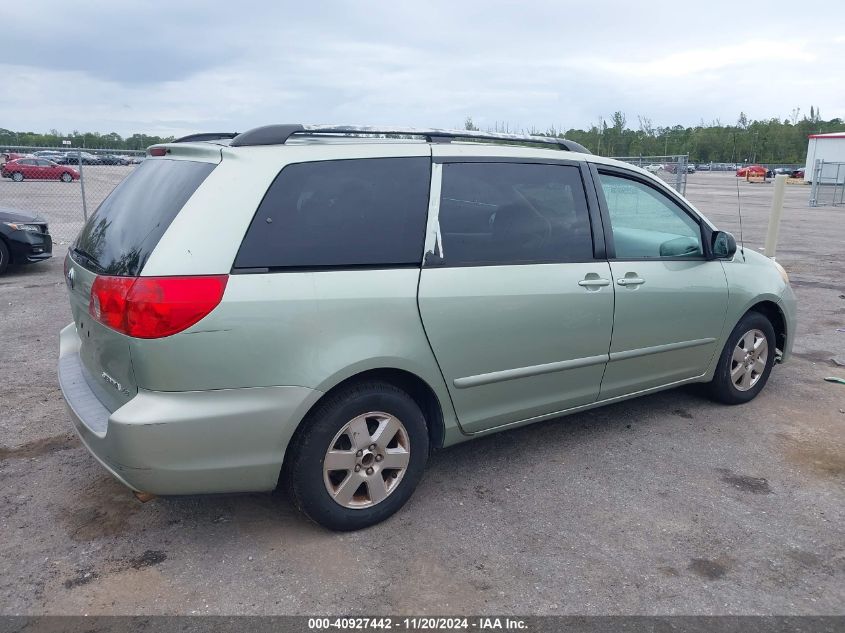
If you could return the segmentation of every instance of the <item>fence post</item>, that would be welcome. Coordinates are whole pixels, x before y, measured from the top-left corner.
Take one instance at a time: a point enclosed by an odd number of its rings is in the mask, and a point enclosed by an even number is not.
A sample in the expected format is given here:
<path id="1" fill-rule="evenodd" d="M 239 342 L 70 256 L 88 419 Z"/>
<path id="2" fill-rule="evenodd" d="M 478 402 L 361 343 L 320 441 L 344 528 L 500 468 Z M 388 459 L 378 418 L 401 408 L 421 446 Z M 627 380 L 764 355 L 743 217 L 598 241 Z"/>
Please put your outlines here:
<path id="1" fill-rule="evenodd" d="M 822 170 L 823 159 L 816 159 L 813 167 L 811 189 L 809 204 L 810 207 L 814 207 L 818 206 L 818 200 L 819 182 Z"/>
<path id="2" fill-rule="evenodd" d="M 785 186 L 787 178 L 786 174 L 777 174 L 775 178 L 771 213 L 767 233 L 764 249 L 764 255 L 774 259 L 779 233 L 779 227 L 782 215 L 783 209 Z"/>
<path id="3" fill-rule="evenodd" d="M 677 193 L 683 195 L 683 178 L 686 173 L 685 156 L 679 156 L 676 165 L 676 177 L 675 188 Z"/>
<path id="4" fill-rule="evenodd" d="M 80 181 L 82 202 L 83 212 L 83 217 L 84 221 L 87 221 L 87 209 L 85 192 L 84 177 L 82 164 L 81 151 L 78 151 L 78 168 L 80 176 Z"/>

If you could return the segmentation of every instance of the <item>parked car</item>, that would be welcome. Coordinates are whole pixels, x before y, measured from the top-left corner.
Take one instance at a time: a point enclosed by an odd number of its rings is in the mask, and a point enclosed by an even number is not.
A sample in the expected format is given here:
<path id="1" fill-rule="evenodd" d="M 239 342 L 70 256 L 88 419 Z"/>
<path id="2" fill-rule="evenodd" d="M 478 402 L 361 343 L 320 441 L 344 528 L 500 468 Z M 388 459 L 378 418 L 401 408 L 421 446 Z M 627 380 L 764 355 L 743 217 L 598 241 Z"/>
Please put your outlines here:
<path id="1" fill-rule="evenodd" d="M 661 164 L 650 164 L 645 166 L 645 170 L 649 172 L 650 173 L 656 173 L 663 169 L 663 165 Z"/>
<path id="2" fill-rule="evenodd" d="M 64 156 L 63 152 L 52 150 L 41 150 L 39 151 L 33 152 L 32 156 L 38 158 L 50 160 L 55 162 Z"/>
<path id="3" fill-rule="evenodd" d="M 7 162 L 21 158 L 25 158 L 32 157 L 32 154 L 29 154 L 17 152 L 5 152 L 3 155 L 4 162 Z"/>
<path id="4" fill-rule="evenodd" d="M 44 261 L 52 256 L 52 242 L 47 223 L 43 220 L 29 213 L 9 208 L 0 208 L 0 275 L 5 272 L 9 264 L 18 265 L 29 264 Z"/>
<path id="5" fill-rule="evenodd" d="M 107 165 L 125 165 L 129 164 L 127 160 L 123 157 L 115 155 L 99 155 L 98 157 L 100 164 Z"/>
<path id="6" fill-rule="evenodd" d="M 711 164 L 709 163 L 699 163 L 695 168 L 699 171 L 711 171 Z"/>
<path id="7" fill-rule="evenodd" d="M 152 146 L 145 161 L 110 194 L 86 223 L 64 262 L 73 321 L 60 334 L 59 380 L 76 432 L 102 465 L 143 499 L 160 495 L 272 490 L 280 481 L 309 518 L 334 530 L 358 529 L 386 519 L 404 504 L 418 484 L 431 450 L 503 430 L 690 383 L 707 383 L 710 396 L 728 405 L 750 402 L 764 387 L 775 362 L 790 358 L 795 330 L 795 299 L 782 266 L 749 248 L 737 254 L 736 242 L 658 178 L 632 165 L 594 155 L 570 140 L 441 130 L 397 130 L 406 140 L 354 139 L 357 129 L 280 125 L 215 140 Z M 287 140 L 318 135 L 316 144 L 287 144 Z M 538 480 L 549 466 L 537 463 Z"/>
<path id="8" fill-rule="evenodd" d="M 805 169 L 803 168 L 799 168 L 791 171 L 789 175 L 793 178 L 798 178 L 803 179 L 805 176 Z"/>
<path id="9" fill-rule="evenodd" d="M 674 174 L 677 173 L 678 167 L 678 163 L 667 163 L 662 166 L 663 170 L 664 170 L 668 173 Z M 683 168 L 686 173 L 695 173 L 695 169 L 694 165 L 688 164 Z"/>
<path id="10" fill-rule="evenodd" d="M 95 155 L 85 152 L 73 151 L 69 151 L 64 154 L 62 159 L 56 162 L 63 164 L 78 164 L 80 161 L 80 156 L 83 165 L 97 165 L 101 164 L 100 159 Z"/>
<path id="11" fill-rule="evenodd" d="M 750 165 L 741 167 L 736 170 L 736 177 L 768 177 L 772 172 L 765 167 L 757 164 Z"/>
<path id="12" fill-rule="evenodd" d="M 0 175 L 5 178 L 9 178 L 17 183 L 26 179 L 59 180 L 66 182 L 71 182 L 80 178 L 78 171 L 66 165 L 61 165 L 49 160 L 37 158 L 25 158 L 6 162 L 0 169 Z"/>

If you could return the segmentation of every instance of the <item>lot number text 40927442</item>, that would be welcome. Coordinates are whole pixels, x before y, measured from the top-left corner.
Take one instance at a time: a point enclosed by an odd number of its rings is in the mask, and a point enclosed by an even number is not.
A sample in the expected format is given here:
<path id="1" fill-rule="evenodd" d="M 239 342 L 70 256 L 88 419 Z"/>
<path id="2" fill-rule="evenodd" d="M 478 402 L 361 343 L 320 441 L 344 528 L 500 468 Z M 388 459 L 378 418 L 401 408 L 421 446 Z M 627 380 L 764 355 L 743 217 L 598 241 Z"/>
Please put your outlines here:
<path id="1" fill-rule="evenodd" d="M 309 618 L 307 627 L 311 630 L 389 630 L 408 631 L 437 630 L 527 630 L 526 621 L 516 618 L 484 617 L 469 618 L 463 617 L 405 617 L 401 618 L 381 617 L 340 617 L 338 618 Z"/>

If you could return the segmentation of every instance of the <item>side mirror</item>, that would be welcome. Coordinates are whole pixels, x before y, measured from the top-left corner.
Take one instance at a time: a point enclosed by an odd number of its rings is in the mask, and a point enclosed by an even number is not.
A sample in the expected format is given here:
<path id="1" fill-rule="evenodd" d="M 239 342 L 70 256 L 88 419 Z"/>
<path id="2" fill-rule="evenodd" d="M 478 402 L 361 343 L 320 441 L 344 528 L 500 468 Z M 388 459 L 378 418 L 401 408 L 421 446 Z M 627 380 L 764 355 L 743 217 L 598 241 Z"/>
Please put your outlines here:
<path id="1" fill-rule="evenodd" d="M 724 231 L 715 231 L 712 235 L 712 239 L 711 243 L 713 256 L 718 259 L 729 259 L 733 257 L 736 252 L 737 248 L 736 240 L 731 233 Z"/>
<path id="2" fill-rule="evenodd" d="M 680 257 L 699 256 L 702 254 L 699 242 L 693 238 L 683 236 L 661 243 L 659 249 L 659 255 L 662 257 Z"/>

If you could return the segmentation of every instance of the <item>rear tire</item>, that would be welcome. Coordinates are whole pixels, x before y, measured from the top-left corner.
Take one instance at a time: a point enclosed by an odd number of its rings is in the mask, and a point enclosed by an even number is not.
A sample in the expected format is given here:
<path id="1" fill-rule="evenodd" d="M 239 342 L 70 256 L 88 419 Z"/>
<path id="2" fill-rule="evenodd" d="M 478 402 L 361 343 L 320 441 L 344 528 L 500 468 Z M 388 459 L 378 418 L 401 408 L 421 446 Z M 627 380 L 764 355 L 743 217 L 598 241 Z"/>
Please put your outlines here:
<path id="1" fill-rule="evenodd" d="M 775 360 L 776 350 L 776 336 L 771 322 L 763 315 L 751 310 L 740 320 L 731 333 L 720 356 L 713 379 L 708 385 L 710 396 L 716 401 L 731 405 L 746 403 L 755 398 L 766 384 Z"/>
<path id="2" fill-rule="evenodd" d="M 20 172 L 13 172 L 11 176 L 11 179 L 15 182 L 22 182 L 24 179 L 24 175 Z"/>
<path id="3" fill-rule="evenodd" d="M 406 503 L 421 479 L 428 456 L 429 442 L 427 427 L 422 411 L 408 394 L 389 383 L 370 381 L 348 386 L 324 398 L 306 417 L 288 449 L 283 476 L 294 504 L 313 521 L 331 530 L 344 531 L 356 530 L 376 524 L 390 517 Z"/>
<path id="4" fill-rule="evenodd" d="M 2 275 L 6 270 L 10 261 L 10 252 L 3 239 L 0 239 L 0 275 Z"/>

